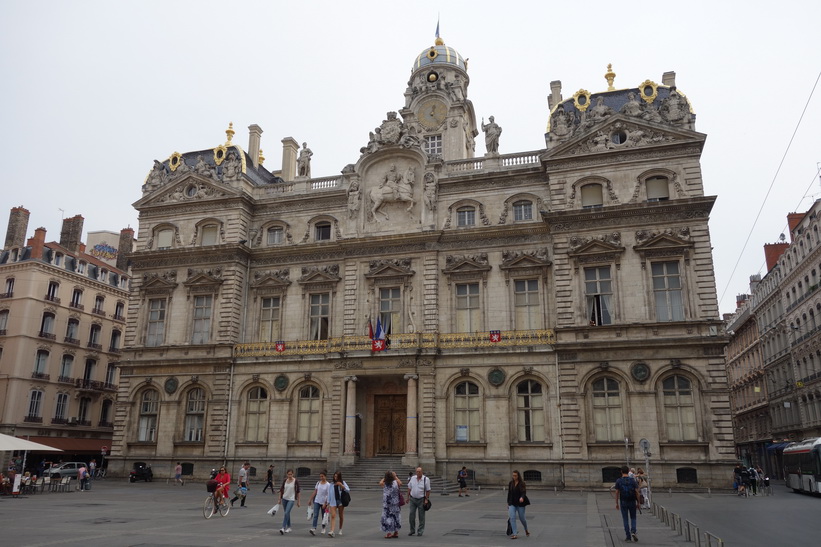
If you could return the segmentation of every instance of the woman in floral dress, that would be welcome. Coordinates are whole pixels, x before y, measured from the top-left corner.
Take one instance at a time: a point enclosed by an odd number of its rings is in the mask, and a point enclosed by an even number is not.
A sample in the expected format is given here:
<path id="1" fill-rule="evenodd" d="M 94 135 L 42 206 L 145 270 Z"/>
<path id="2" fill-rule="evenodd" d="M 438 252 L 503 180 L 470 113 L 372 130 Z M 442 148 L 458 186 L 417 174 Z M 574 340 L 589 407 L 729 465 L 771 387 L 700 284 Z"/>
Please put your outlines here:
<path id="1" fill-rule="evenodd" d="M 383 488 L 382 514 L 380 523 L 382 531 L 386 533 L 385 538 L 398 538 L 398 531 L 401 527 L 400 490 L 401 482 L 394 471 L 388 471 L 383 479 L 379 483 Z"/>

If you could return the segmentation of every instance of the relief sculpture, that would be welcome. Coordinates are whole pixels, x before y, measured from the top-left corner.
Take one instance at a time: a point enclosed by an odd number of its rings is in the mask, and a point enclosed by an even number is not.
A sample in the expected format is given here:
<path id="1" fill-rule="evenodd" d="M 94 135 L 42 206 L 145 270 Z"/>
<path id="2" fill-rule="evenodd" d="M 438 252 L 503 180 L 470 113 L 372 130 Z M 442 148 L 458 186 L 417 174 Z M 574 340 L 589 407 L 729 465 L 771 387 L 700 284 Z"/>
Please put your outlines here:
<path id="1" fill-rule="evenodd" d="M 388 214 L 381 210 L 382 206 L 386 203 L 393 203 L 400 202 L 409 203 L 405 210 L 410 212 L 415 204 L 413 197 L 413 184 L 415 181 L 415 168 L 409 167 L 404 176 L 398 172 L 395 164 L 392 164 L 389 170 L 381 179 L 378 187 L 370 190 L 369 195 L 372 205 L 370 209 L 370 213 L 374 220 L 378 222 L 380 213 L 385 220 L 389 220 Z"/>

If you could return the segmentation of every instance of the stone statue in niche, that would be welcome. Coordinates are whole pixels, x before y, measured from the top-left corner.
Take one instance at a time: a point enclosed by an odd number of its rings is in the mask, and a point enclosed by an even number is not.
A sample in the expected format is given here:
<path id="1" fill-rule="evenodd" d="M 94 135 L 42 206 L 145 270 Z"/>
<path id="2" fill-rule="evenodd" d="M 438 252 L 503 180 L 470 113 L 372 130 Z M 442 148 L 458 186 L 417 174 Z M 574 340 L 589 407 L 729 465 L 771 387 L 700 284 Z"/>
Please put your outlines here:
<path id="1" fill-rule="evenodd" d="M 223 163 L 223 181 L 236 180 L 239 178 L 241 171 L 241 162 L 234 151 L 231 151 Z"/>
<path id="2" fill-rule="evenodd" d="M 437 188 L 435 176 L 433 173 L 429 172 L 424 174 L 424 202 L 429 211 L 436 211 L 437 192 Z"/>
<path id="3" fill-rule="evenodd" d="M 358 181 L 353 180 L 350 185 L 347 196 L 347 206 L 349 218 L 355 218 L 360 206 L 361 198 L 361 194 Z"/>
<path id="4" fill-rule="evenodd" d="M 197 174 L 203 176 L 207 178 L 212 178 L 213 174 L 212 168 L 204 161 L 202 155 L 198 155 L 194 170 Z"/>
<path id="5" fill-rule="evenodd" d="M 370 212 L 374 220 L 379 221 L 378 214 L 381 214 L 388 221 L 389 217 L 381 208 L 385 203 L 406 202 L 408 203 L 406 210 L 410 212 L 415 203 L 413 199 L 413 184 L 414 180 L 405 181 L 402 175 L 398 172 L 395 164 L 392 164 L 389 170 L 380 181 L 378 188 L 371 188 L 369 195 L 372 204 Z M 408 168 L 415 179 L 415 172 Z"/>
<path id="6" fill-rule="evenodd" d="M 488 124 L 484 124 L 484 118 L 481 125 L 482 129 L 485 133 L 486 148 L 487 154 L 498 154 L 499 139 L 503 129 L 497 124 L 495 122 L 495 117 L 490 115 Z"/>
<path id="7" fill-rule="evenodd" d="M 310 178 L 311 174 L 311 169 L 310 165 L 313 152 L 307 147 L 307 143 L 304 142 L 297 161 L 298 172 L 298 176 L 303 177 Z"/>

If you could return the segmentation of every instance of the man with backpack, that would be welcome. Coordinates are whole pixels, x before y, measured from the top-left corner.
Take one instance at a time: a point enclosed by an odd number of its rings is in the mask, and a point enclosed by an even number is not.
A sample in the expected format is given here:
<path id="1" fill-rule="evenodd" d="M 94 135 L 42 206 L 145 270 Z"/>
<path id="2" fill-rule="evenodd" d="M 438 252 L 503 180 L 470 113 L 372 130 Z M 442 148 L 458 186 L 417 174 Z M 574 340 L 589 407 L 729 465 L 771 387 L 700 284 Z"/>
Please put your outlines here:
<path id="1" fill-rule="evenodd" d="M 638 538 L 636 532 L 636 512 L 639 495 L 639 487 L 637 482 L 634 478 L 629 476 L 630 469 L 626 466 L 621 466 L 621 472 L 622 476 L 616 480 L 613 490 L 617 493 L 616 498 L 616 510 L 621 509 L 621 511 L 626 538 L 625 542 L 638 542 Z M 630 522 L 628 522 L 628 512 L 630 517 Z"/>

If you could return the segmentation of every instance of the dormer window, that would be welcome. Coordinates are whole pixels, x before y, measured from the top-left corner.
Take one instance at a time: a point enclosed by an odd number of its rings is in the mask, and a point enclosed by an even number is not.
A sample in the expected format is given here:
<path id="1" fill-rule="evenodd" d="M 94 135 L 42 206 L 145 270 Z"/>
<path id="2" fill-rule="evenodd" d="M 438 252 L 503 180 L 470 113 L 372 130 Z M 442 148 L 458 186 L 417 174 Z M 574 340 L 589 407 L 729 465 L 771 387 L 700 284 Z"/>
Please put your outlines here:
<path id="1" fill-rule="evenodd" d="M 647 200 L 650 202 L 661 201 L 665 201 L 669 199 L 669 189 L 667 177 L 658 176 L 654 177 L 651 177 L 646 180 L 646 184 Z"/>
<path id="2" fill-rule="evenodd" d="M 207 225 L 202 227 L 201 245 L 204 246 L 216 245 L 217 243 L 218 229 L 217 225 Z"/>
<path id="3" fill-rule="evenodd" d="M 533 216 L 532 209 L 532 201 L 522 200 L 513 203 L 514 221 L 519 221 L 532 220 Z"/>
<path id="4" fill-rule="evenodd" d="M 77 271 L 80 274 L 84 274 L 86 269 L 86 263 L 82 261 L 81 260 L 78 264 Z"/>
<path id="5" fill-rule="evenodd" d="M 457 226 L 475 226 L 475 208 L 471 206 L 465 206 L 457 209 Z"/>
<path id="6" fill-rule="evenodd" d="M 598 208 L 603 206 L 603 199 L 602 186 L 599 184 L 589 184 L 581 187 L 581 194 L 582 208 Z"/>
<path id="7" fill-rule="evenodd" d="M 331 226 L 329 222 L 320 222 L 315 225 L 315 240 L 320 241 L 331 240 Z"/>
<path id="8" fill-rule="evenodd" d="M 60 253 L 56 253 L 54 259 L 54 265 L 59 267 L 62 263 L 63 259 L 63 255 Z"/>

